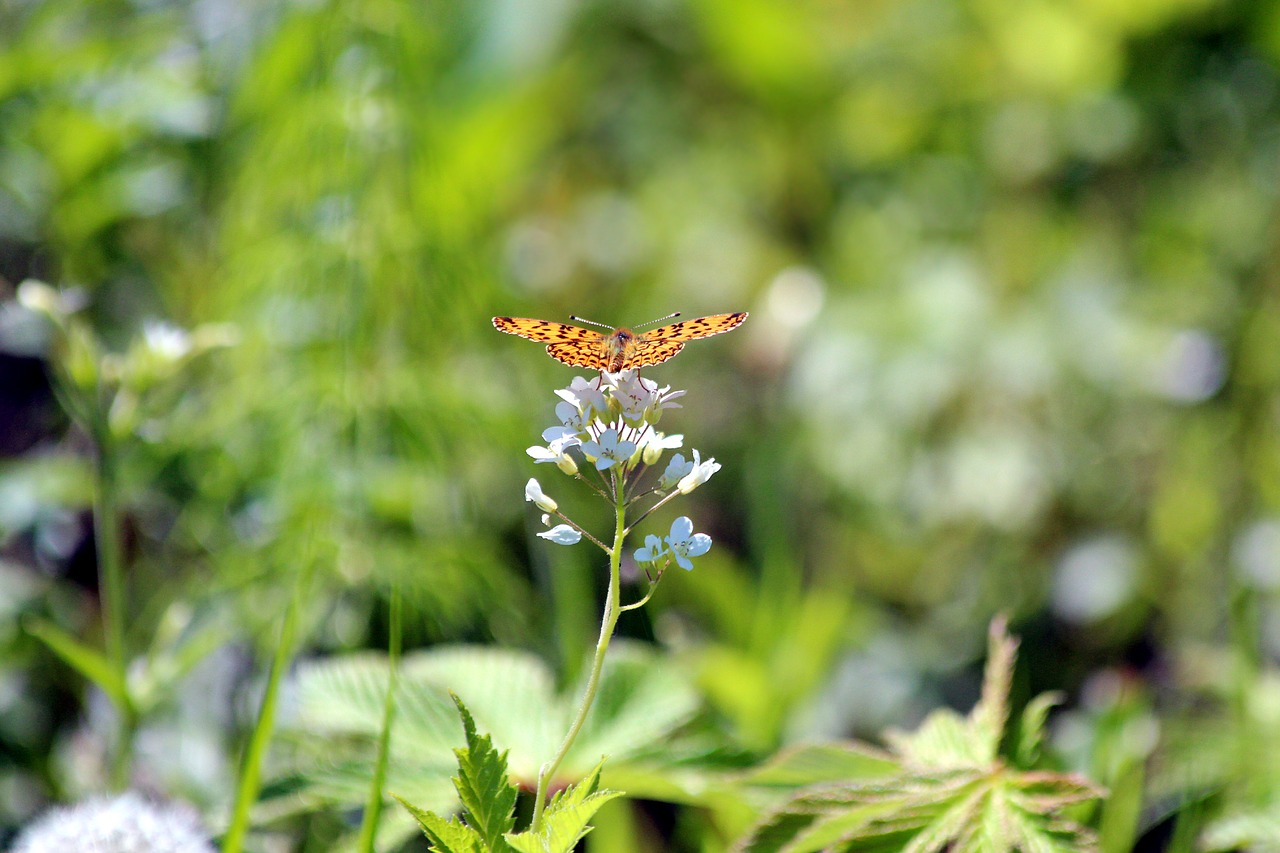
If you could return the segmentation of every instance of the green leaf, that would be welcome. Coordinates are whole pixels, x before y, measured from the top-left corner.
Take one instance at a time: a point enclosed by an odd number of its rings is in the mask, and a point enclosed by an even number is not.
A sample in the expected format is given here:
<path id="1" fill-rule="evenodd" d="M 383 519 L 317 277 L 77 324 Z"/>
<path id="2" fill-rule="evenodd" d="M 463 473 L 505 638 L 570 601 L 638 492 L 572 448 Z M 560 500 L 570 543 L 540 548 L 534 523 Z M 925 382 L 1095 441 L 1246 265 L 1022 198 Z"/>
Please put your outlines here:
<path id="1" fill-rule="evenodd" d="M 503 837 L 514 827 L 514 809 L 518 791 L 509 779 L 505 752 L 498 754 L 489 735 L 479 735 L 472 717 L 461 700 L 454 694 L 453 699 L 463 722 L 467 746 L 455 750 L 459 765 L 459 774 L 454 780 L 464 811 L 464 816 L 468 824 L 479 833 L 487 849 L 495 853 L 509 849 Z"/>
<path id="2" fill-rule="evenodd" d="M 864 779 L 890 775 L 901 771 L 901 765 L 897 758 L 881 750 L 865 745 L 851 742 L 845 743 L 808 744 L 783 750 L 764 763 L 742 774 L 738 778 L 742 784 L 763 787 L 804 787 L 826 782 L 839 782 L 851 779 Z"/>
<path id="3" fill-rule="evenodd" d="M 82 642 L 53 623 L 43 619 L 31 618 L 23 622 L 27 632 L 39 639 L 62 660 L 86 678 L 100 687 L 111 699 L 118 708 L 127 708 L 131 706 L 126 684 L 103 653 Z"/>
<path id="4" fill-rule="evenodd" d="M 620 791 L 597 791 L 602 761 L 578 784 L 567 787 L 552 798 L 543 815 L 543 825 L 536 835 L 532 829 L 521 833 L 507 835 L 506 839 L 518 853 L 571 853 L 578 841 L 590 831 L 588 822 L 598 809 L 609 801 L 623 795 Z"/>
<path id="5" fill-rule="evenodd" d="M 1117 774 L 1112 792 L 1103 806 L 1099 830 L 1099 846 L 1102 853 L 1124 853 L 1133 849 L 1137 839 L 1142 808 L 1145 777 L 1145 764 L 1141 761 L 1135 760 Z"/>
<path id="6" fill-rule="evenodd" d="M 1033 766 L 1038 759 L 1043 736 L 1044 727 L 1049 711 L 1064 700 L 1060 692 L 1045 692 L 1033 698 L 1024 709 L 1019 723 L 1018 742 L 1015 754 L 1015 761 L 1017 765 L 1024 768 Z"/>
<path id="7" fill-rule="evenodd" d="M 446 820 L 431 812 L 417 808 L 395 793 L 391 795 L 400 802 L 402 806 L 411 813 L 436 852 L 441 853 L 489 853 L 481 837 L 474 829 L 458 821 Z"/>
<path id="8" fill-rule="evenodd" d="M 1200 847 L 1207 851 L 1224 851 L 1244 849 L 1255 850 L 1280 850 L 1280 816 L 1273 811 L 1240 811 L 1213 822 L 1205 829 L 1200 838 Z"/>
<path id="9" fill-rule="evenodd" d="M 889 850 L 928 853 L 935 851 L 1079 851 L 1096 849 L 1094 834 L 1063 816 L 1067 808 L 1102 795 L 1101 790 L 1077 775 L 1014 770 L 996 755 L 1007 720 L 1008 692 L 1017 643 L 1006 636 L 1002 619 L 993 621 L 989 657 L 981 700 L 966 718 L 950 710 L 934 711 L 915 732 L 891 735 L 889 757 L 874 769 L 883 772 L 879 779 L 853 777 L 803 789 L 768 816 L 734 849 L 742 853 L 816 853 L 820 851 Z M 1024 727 L 1035 745 L 1051 699 L 1041 699 L 1030 707 Z"/>

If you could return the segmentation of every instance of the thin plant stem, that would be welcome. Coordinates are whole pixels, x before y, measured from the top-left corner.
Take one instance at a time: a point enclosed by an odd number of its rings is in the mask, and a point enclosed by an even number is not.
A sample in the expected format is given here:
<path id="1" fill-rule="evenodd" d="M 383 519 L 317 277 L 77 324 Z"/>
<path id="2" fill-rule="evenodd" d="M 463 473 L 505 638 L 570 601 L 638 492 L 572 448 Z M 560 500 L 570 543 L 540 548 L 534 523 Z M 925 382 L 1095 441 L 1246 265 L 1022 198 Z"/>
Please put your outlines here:
<path id="1" fill-rule="evenodd" d="M 309 567 L 302 571 L 284 617 L 258 716 L 242 762 L 233 809 L 228 828 L 222 842 L 221 853 L 241 853 L 250 823 L 250 812 L 260 790 L 262 767 L 273 732 L 280 687 L 293 652 L 298 614 L 310 574 Z"/>
<path id="2" fill-rule="evenodd" d="M 117 459 L 105 413 L 99 412 L 97 423 L 92 425 L 97 450 L 94 502 L 94 530 L 102 598 L 103 625 L 106 656 L 122 688 L 122 698 L 116 710 L 119 717 L 118 735 L 110 771 L 110 784 L 115 791 L 125 790 L 129 783 L 131 758 L 137 725 L 137 716 L 128 687 L 127 676 L 128 660 L 125 640 L 126 594 L 118 512 L 118 492 Z"/>
<path id="3" fill-rule="evenodd" d="M 597 692 L 607 650 L 621 612 L 620 589 L 621 583 L 620 570 L 621 556 L 627 527 L 625 522 L 626 504 L 621 489 L 615 486 L 615 532 L 613 546 L 610 552 L 610 571 L 608 588 L 600 633 L 586 688 L 575 718 L 560 748 L 552 760 L 543 765 L 540 771 L 532 821 L 532 831 L 537 833 L 541 828 L 549 787 L 584 724 Z"/>
<path id="4" fill-rule="evenodd" d="M 672 491 L 660 499 L 660 500 L 640 514 L 626 529 L 627 533 L 641 522 L 650 514 L 681 493 L 678 489 Z"/>
<path id="5" fill-rule="evenodd" d="M 392 589 L 390 604 L 388 668 L 388 682 L 382 723 L 373 777 L 362 822 L 357 848 L 361 853 L 374 853 L 377 830 L 383 806 L 383 794 L 388 764 L 390 737 L 396 709 L 395 700 L 398 678 L 398 669 L 401 647 L 401 598 L 398 583 Z"/>
<path id="6" fill-rule="evenodd" d="M 610 548 L 589 532 L 557 509 L 552 513 L 563 520 L 587 539 L 595 544 L 608 554 L 610 552 Z"/>

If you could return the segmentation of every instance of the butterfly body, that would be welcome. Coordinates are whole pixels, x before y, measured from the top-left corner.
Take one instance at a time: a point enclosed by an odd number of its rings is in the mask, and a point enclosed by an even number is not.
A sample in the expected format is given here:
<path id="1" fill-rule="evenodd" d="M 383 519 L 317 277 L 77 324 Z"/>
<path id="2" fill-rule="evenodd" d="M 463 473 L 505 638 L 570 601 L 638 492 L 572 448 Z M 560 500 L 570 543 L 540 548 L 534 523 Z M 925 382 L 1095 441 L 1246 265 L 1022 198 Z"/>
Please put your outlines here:
<path id="1" fill-rule="evenodd" d="M 727 332 L 744 322 L 747 316 L 745 311 L 729 314 L 720 314 L 672 324 L 640 333 L 625 327 L 615 328 L 604 334 L 577 326 L 529 318 L 495 317 L 492 324 L 500 331 L 547 344 L 546 350 L 549 355 L 565 364 L 616 373 L 622 370 L 659 364 L 673 357 L 683 349 L 685 342 Z"/>

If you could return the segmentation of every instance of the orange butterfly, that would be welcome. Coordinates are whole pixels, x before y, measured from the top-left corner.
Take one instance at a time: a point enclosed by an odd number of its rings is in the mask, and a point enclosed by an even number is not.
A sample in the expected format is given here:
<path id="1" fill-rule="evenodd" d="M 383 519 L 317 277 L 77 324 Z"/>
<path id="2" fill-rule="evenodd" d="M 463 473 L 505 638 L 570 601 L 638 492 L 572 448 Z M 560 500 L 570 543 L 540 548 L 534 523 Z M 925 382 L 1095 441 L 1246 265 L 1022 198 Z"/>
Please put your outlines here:
<path id="1" fill-rule="evenodd" d="M 749 316 L 746 312 L 719 314 L 667 325 L 642 333 L 623 327 L 615 328 L 570 316 L 575 320 L 609 329 L 607 335 L 577 326 L 528 318 L 494 317 L 492 323 L 500 331 L 547 344 L 546 350 L 550 356 L 565 364 L 615 373 L 627 369 L 659 364 L 673 357 L 683 349 L 685 342 L 727 332 L 739 326 Z M 665 320 L 679 317 L 678 313 L 660 319 Z"/>

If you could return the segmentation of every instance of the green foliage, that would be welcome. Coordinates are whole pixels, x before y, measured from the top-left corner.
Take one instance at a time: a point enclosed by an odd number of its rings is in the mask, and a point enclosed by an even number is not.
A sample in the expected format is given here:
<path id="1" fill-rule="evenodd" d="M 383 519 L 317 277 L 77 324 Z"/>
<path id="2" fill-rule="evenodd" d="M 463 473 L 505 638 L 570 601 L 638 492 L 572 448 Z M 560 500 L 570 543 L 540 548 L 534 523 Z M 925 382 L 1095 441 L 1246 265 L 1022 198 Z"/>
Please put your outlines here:
<path id="1" fill-rule="evenodd" d="M 528 789 L 535 785 L 539 766 L 558 746 L 582 687 L 576 684 L 557 694 L 545 664 L 533 655 L 480 647 L 443 647 L 406 654 L 400 665 L 395 696 L 396 714 L 390 731 L 387 787 L 427 810 L 446 813 L 456 806 L 449 781 L 458 729 L 452 690 L 493 740 L 502 750 L 504 770 Z M 554 787 L 589 776 L 593 763 L 606 754 L 633 795 L 688 801 L 688 788 L 706 788 L 724 764 L 709 747 L 719 742 L 704 733 L 685 741 L 679 735 L 697 711 L 697 694 L 663 655 L 623 641 L 610 648 L 596 703 Z M 297 675 L 297 713 L 283 736 L 288 759 L 280 771 L 276 795 L 259 806 L 261 819 L 276 819 L 299 808 L 360 806 L 367 794 L 367 769 L 373 765 L 386 698 L 387 658 L 369 653 L 302 664 Z M 407 826 L 391 817 L 379 834 L 385 843 L 403 836 Z M 463 778 L 492 782 L 477 771 Z M 478 804 L 477 817 L 490 816 Z"/>
<path id="2" fill-rule="evenodd" d="M 804 789 L 771 814 L 736 848 L 744 853 L 808 853 L 818 851 L 904 850 L 909 851 L 1084 851 L 1096 848 L 1094 834 L 1065 815 L 1073 807 L 1101 797 L 1104 793 L 1082 776 L 1024 769 L 1008 764 L 998 756 L 1008 714 L 1008 697 L 1017 643 L 1006 635 L 1002 619 L 992 625 L 982 697 L 966 718 L 948 710 L 934 711 L 914 733 L 893 733 L 873 778 L 830 781 Z M 1038 741 L 1048 701 L 1039 699 L 1028 706 L 1022 721 L 1023 743 Z M 861 755 L 863 748 L 854 747 L 845 753 L 849 759 Z"/>
<path id="3" fill-rule="evenodd" d="M 715 348 L 693 348 L 652 374 L 715 401 L 698 429 L 726 470 L 694 496 L 717 544 L 706 564 L 621 621 L 622 633 L 664 646 L 695 676 L 667 707 L 655 695 L 602 697 L 626 714 L 591 722 L 565 773 L 578 779 L 607 751 L 606 785 L 682 807 L 669 837 L 634 815 L 636 849 L 713 849 L 789 784 L 897 779 L 903 758 L 791 746 L 743 792 L 708 783 L 715 770 L 808 738 L 877 734 L 941 705 L 976 652 L 975 627 L 1002 610 L 1025 624 L 1026 692 L 1063 691 L 1062 725 L 1043 733 L 1044 698 L 1003 739 L 1012 766 L 1076 769 L 1112 791 L 1094 821 L 1101 849 L 1119 853 L 1174 828 L 1173 850 L 1272 843 L 1277 781 L 1275 671 L 1280 580 L 1280 307 L 1277 258 L 1280 19 L 1275 3 L 1145 0 L 858 3 L 776 0 L 529 4 L 476 0 L 283 3 L 42 1 L 0 4 L 0 578 L 0 753 L 14 759 L 1 778 L 0 838 L 32 818 L 31 808 L 106 786 L 85 746 L 128 740 L 102 730 L 90 684 L 139 717 L 140 777 L 222 818 L 253 714 L 244 707 L 276 652 L 280 614 L 297 602 L 297 644 L 309 660 L 384 648 L 383 604 L 403 588 L 409 647 L 471 643 L 538 652 L 571 681 L 597 621 L 598 564 L 527 548 L 526 457 L 566 369 L 535 353 L 517 355 L 486 322 L 494 313 L 631 322 L 669 312 L 751 311 L 750 324 Z M 386 684 L 376 666 L 318 731 L 332 762 L 298 728 L 265 755 L 274 779 L 253 815 L 302 851 L 328 850 L 369 795 Z M 444 814 L 454 799 L 446 760 L 458 726 L 445 694 L 408 686 L 387 778 L 411 800 Z M 461 693 L 525 785 L 555 743 L 565 706 L 547 673 L 520 683 L 546 721 L 511 721 L 497 689 Z M 95 431 L 122 444 L 110 548 L 91 547 L 95 440 L 83 427 L 106 412 Z M 239 344 L 209 359 L 167 359 L 145 332 L 158 317 L 191 329 L 239 329 Z M 913 748 L 981 752 L 956 720 Z M 41 299 L 84 320 L 59 339 L 30 310 Z M 92 557 L 120 553 L 125 585 L 94 583 Z M 33 276 L 57 285 L 23 308 L 10 286 Z M 413 822 L 399 807 L 386 811 L 384 843 Z M 182 611 L 208 632 L 162 634 Z"/>
<path id="4" fill-rule="evenodd" d="M 510 846 L 521 853 L 570 853 L 591 828 L 587 823 L 601 806 L 613 799 L 623 796 L 621 791 L 599 790 L 599 778 L 603 763 L 603 759 L 584 779 L 557 792 L 550 801 L 543 815 L 542 828 L 531 828 L 522 833 L 507 835 L 506 839 Z"/>
<path id="5" fill-rule="evenodd" d="M 1149 801 L 1200 804 L 1198 820 L 1192 823 L 1197 849 L 1209 851 L 1264 850 L 1274 849 L 1278 840 L 1276 814 L 1280 812 L 1280 670 L 1268 666 L 1254 673 L 1244 661 L 1214 656 L 1201 662 L 1199 702 L 1164 723 L 1162 743 L 1148 781 Z"/>
<path id="6" fill-rule="evenodd" d="M 509 780 L 506 752 L 499 753 L 493 746 L 491 736 L 478 734 L 475 723 L 463 702 L 455 695 L 453 699 L 463 724 L 467 746 L 453 750 L 458 762 L 458 775 L 452 779 L 463 808 L 458 818 L 447 820 L 429 811 L 416 807 L 397 795 L 398 799 L 413 816 L 437 853 L 569 853 L 590 828 L 586 823 L 604 803 L 622 793 L 598 790 L 601 761 L 579 784 L 567 786 L 553 797 L 544 813 L 542 827 L 518 833 L 512 833 L 517 789 Z"/>
<path id="7" fill-rule="evenodd" d="M 517 793 L 517 788 L 508 781 L 507 752 L 500 754 L 494 749 L 490 735 L 478 735 L 473 719 L 457 696 L 452 695 L 454 702 L 462 719 L 467 746 L 453 750 L 458 759 L 459 773 L 453 780 L 462 805 L 462 815 L 468 826 L 475 830 L 486 849 L 504 853 L 508 849 L 502 837 L 514 827 L 514 810 Z"/>

